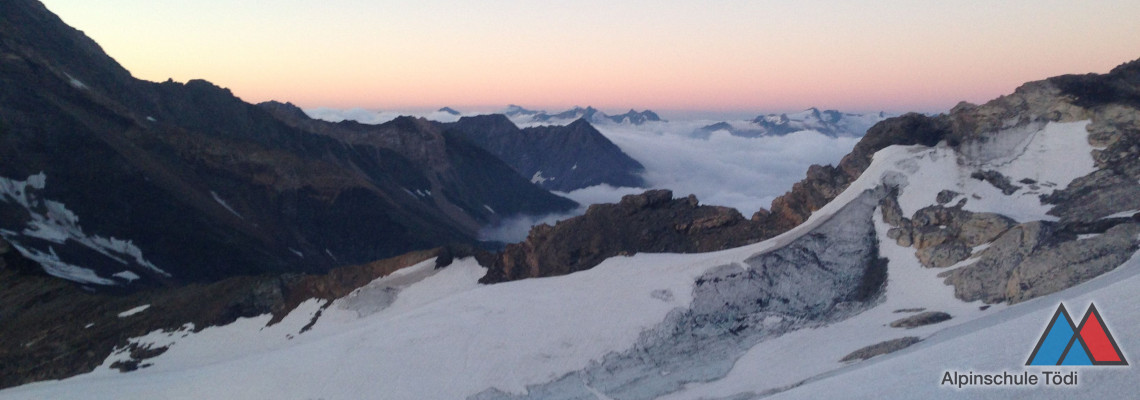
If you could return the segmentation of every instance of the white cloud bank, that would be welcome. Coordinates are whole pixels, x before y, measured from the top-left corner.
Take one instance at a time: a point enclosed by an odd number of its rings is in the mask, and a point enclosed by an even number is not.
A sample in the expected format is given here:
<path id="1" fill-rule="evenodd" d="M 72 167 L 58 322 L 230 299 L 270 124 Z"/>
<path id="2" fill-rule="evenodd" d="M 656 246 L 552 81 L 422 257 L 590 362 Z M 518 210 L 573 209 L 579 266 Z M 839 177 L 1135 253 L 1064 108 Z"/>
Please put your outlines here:
<path id="1" fill-rule="evenodd" d="M 772 200 L 790 190 L 793 184 L 803 179 L 809 166 L 813 164 L 835 164 L 854 147 L 860 138 L 845 137 L 833 138 L 811 131 L 802 131 L 783 136 L 748 138 L 733 136 L 723 131 L 714 132 L 706 139 L 694 137 L 693 132 L 716 121 L 674 121 L 666 123 L 652 123 L 639 126 L 612 124 L 600 124 L 596 126 L 603 134 L 646 168 L 644 175 L 648 188 L 672 189 L 676 198 L 695 194 L 702 204 L 729 206 L 737 209 L 747 218 L 758 209 L 770 207 Z M 482 231 L 481 239 L 514 242 L 524 239 L 531 226 L 538 223 L 552 223 L 583 213 L 589 204 L 617 202 L 624 195 L 643 192 L 641 188 L 615 188 L 605 184 L 560 194 L 581 203 L 583 207 L 570 214 L 539 216 L 519 216 Z"/>
<path id="2" fill-rule="evenodd" d="M 733 136 L 723 131 L 714 132 L 706 139 L 694 138 L 690 134 L 711 121 L 682 121 L 638 126 L 614 125 L 602 125 L 597 128 L 623 150 L 646 167 L 644 177 L 650 187 L 671 189 L 677 197 L 695 194 L 702 203 L 734 207 L 747 217 L 760 208 L 768 208 L 774 198 L 788 191 L 792 185 L 805 177 L 807 168 L 813 164 L 835 164 L 854 147 L 860 138 L 833 138 L 811 131 L 802 131 L 783 136 L 748 138 Z"/>
<path id="3" fill-rule="evenodd" d="M 650 188 L 671 189 L 677 198 L 695 194 L 702 204 L 729 206 L 738 209 L 746 218 L 759 209 L 770 207 L 772 200 L 790 190 L 793 184 L 803 179 L 809 166 L 813 164 L 835 164 L 854 147 L 860 138 L 846 137 L 833 138 L 811 131 L 803 131 L 781 136 L 750 138 L 733 136 L 724 131 L 714 132 L 705 139 L 693 134 L 702 127 L 720 121 L 704 120 L 673 120 L 666 122 L 632 125 L 603 123 L 594 126 L 624 151 L 646 167 L 644 175 L 648 188 L 618 188 L 602 185 L 559 194 L 579 202 L 583 206 L 570 214 L 535 216 L 519 216 L 482 231 L 482 239 L 509 242 L 522 240 L 531 226 L 537 223 L 551 223 L 583 213 L 589 204 L 617 202 L 624 195 L 638 193 Z M 332 121 L 351 119 L 366 123 L 382 123 L 401 115 L 417 115 L 413 113 L 379 112 L 358 109 L 344 110 L 313 109 L 305 111 L 312 117 Z M 446 122 L 458 120 L 459 116 L 438 112 L 417 114 L 429 119 Z"/>
<path id="4" fill-rule="evenodd" d="M 304 111 L 310 118 L 323 120 L 331 122 L 338 122 L 346 120 L 352 120 L 367 124 L 381 124 L 392 120 L 400 116 L 408 116 L 421 117 L 440 122 L 455 122 L 462 116 L 475 114 L 467 114 L 455 115 L 441 111 L 379 111 L 360 108 L 344 109 L 322 108 L 304 109 Z"/>

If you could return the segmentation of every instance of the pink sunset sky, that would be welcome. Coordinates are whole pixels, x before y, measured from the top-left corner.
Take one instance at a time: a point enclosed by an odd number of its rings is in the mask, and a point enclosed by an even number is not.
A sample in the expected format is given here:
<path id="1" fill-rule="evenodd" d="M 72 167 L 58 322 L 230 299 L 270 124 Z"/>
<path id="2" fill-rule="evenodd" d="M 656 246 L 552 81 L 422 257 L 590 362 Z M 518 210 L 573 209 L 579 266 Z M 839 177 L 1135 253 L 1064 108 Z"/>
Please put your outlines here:
<path id="1" fill-rule="evenodd" d="M 631 109 L 767 112 L 792 111 L 814 106 L 852 111 L 944 111 L 960 101 L 982 102 L 1011 91 L 1023 82 L 1066 73 L 1106 72 L 1118 64 L 1140 57 L 1140 1 L 714 1 L 442 1 L 298 0 L 264 1 L 44 0 L 46 6 L 69 24 L 85 32 L 138 78 L 156 81 L 203 78 L 229 89 L 246 101 L 287 100 L 306 108 L 428 109 L 450 106 L 464 110 L 498 110 L 510 103 L 551 111 L 575 105 L 590 105 L 616 111 Z"/>

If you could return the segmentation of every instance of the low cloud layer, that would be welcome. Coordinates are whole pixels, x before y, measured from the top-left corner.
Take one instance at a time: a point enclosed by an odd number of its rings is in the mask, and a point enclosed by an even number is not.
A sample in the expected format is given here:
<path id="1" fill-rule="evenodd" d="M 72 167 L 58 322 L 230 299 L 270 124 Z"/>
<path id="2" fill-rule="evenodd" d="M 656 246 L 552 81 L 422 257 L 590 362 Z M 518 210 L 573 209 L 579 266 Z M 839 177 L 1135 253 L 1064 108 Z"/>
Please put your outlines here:
<path id="1" fill-rule="evenodd" d="M 383 111 L 369 110 L 361 108 L 343 109 L 321 108 L 315 108 L 313 109 L 304 109 L 305 113 L 311 118 L 323 120 L 331 122 L 339 122 L 345 120 L 353 120 L 361 123 L 370 124 L 381 124 L 392 120 L 400 116 L 410 116 L 426 118 L 430 120 L 442 122 L 456 122 L 462 115 L 454 115 L 446 112 L 438 111 L 423 111 L 417 112 L 395 111 Z"/>
<path id="2" fill-rule="evenodd" d="M 496 241 L 510 243 L 524 240 L 532 226 L 543 223 L 553 225 L 559 221 L 583 214 L 591 204 L 616 203 L 623 195 L 642 193 L 645 189 L 639 188 L 617 187 L 603 184 L 568 192 L 554 192 L 555 194 L 572 199 L 580 204 L 579 208 L 567 213 L 552 214 L 535 216 L 531 215 L 521 215 L 506 219 L 495 225 L 481 229 L 479 240 Z"/>
<path id="3" fill-rule="evenodd" d="M 611 124 L 601 124 L 596 127 L 624 151 L 646 167 L 645 179 L 650 188 L 672 189 L 676 198 L 695 194 L 702 204 L 729 206 L 738 209 L 746 218 L 759 209 L 770 207 L 772 200 L 790 190 L 792 185 L 804 178 L 808 167 L 813 164 L 836 164 L 860 139 L 847 137 L 834 138 L 810 131 L 797 132 L 784 136 L 753 138 L 736 137 L 722 131 L 712 133 L 707 139 L 694 136 L 694 132 L 714 121 L 677 121 L 636 126 Z M 544 216 L 520 216 L 484 230 L 482 234 L 484 239 L 512 242 L 523 240 L 530 226 L 539 223 L 551 223 L 583 213 L 589 204 L 617 202 L 624 195 L 641 192 L 645 189 L 619 188 L 602 185 L 560 194 L 579 202 L 583 207 L 571 214 Z"/>
<path id="4" fill-rule="evenodd" d="M 672 189 L 677 197 L 695 194 L 702 203 L 734 207 L 747 216 L 761 208 L 768 208 L 774 198 L 788 191 L 794 183 L 804 178 L 810 164 L 835 164 L 853 148 L 859 138 L 833 138 L 811 131 L 798 132 L 783 136 L 752 138 L 736 137 L 722 131 L 714 132 L 706 139 L 692 137 L 692 133 L 710 121 L 695 122 L 676 122 L 635 127 L 618 125 L 599 126 L 599 130 L 627 153 L 646 166 L 645 178 L 650 187 Z"/>
<path id="5" fill-rule="evenodd" d="M 813 164 L 835 164 L 854 147 L 860 138 L 843 137 L 833 138 L 808 130 L 781 136 L 753 138 L 737 137 L 723 131 L 714 132 L 706 138 L 693 134 L 701 128 L 717 121 L 701 120 L 673 121 L 665 123 L 648 123 L 640 126 L 616 124 L 599 124 L 595 127 L 628 154 L 646 167 L 644 178 L 650 188 L 671 189 L 677 198 L 695 194 L 702 204 L 729 206 L 738 209 L 746 218 L 759 209 L 770 207 L 772 200 L 790 190 L 792 185 L 805 177 L 807 168 Z M 481 239 L 514 242 L 524 239 L 531 226 L 538 223 L 551 223 L 584 213 L 589 204 L 617 202 L 624 195 L 643 192 L 642 188 L 619 188 L 601 185 L 560 194 L 581 203 L 582 207 L 568 214 L 536 216 L 518 216 L 481 231 Z M 456 120 L 460 117 L 442 112 L 414 113 L 380 112 L 357 109 L 344 110 L 324 109 L 305 110 L 311 117 L 332 121 L 350 119 L 365 123 L 382 123 L 401 115 L 414 115 L 445 122 Z"/>

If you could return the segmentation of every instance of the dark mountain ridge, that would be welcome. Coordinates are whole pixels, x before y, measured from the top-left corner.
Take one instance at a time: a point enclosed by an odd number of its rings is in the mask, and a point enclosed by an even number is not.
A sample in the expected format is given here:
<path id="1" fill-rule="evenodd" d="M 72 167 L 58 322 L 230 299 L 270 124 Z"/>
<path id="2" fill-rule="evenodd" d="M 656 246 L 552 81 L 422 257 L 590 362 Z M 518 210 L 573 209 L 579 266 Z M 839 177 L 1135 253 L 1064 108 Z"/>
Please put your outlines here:
<path id="1" fill-rule="evenodd" d="M 230 276 L 275 272 L 318 272 L 450 243 L 473 243 L 478 226 L 514 212 L 545 213 L 573 209 L 573 202 L 553 196 L 521 178 L 495 157 L 463 141 L 446 139 L 432 122 L 406 119 L 375 127 L 313 123 L 313 130 L 290 124 L 206 81 L 152 83 L 134 79 L 92 41 L 66 25 L 37 2 L 20 0 L 0 4 L 0 126 L 0 175 L 9 186 L 0 203 L 0 232 L 11 245 L 53 274 L 89 284 L 133 287 L 215 280 Z"/>

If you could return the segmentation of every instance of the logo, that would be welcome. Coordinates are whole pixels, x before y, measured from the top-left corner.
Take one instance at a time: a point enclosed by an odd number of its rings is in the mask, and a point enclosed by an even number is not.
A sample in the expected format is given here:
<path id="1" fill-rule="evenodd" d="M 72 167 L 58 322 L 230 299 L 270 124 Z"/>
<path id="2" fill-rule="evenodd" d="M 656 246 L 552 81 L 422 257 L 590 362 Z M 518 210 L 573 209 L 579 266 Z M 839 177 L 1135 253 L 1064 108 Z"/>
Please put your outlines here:
<path id="1" fill-rule="evenodd" d="M 1075 325 L 1064 305 L 1060 304 L 1047 327 L 1041 336 L 1025 365 L 1030 366 L 1098 366 L 1128 365 L 1120 349 L 1094 304 L 1090 305 L 1079 325 Z"/>

